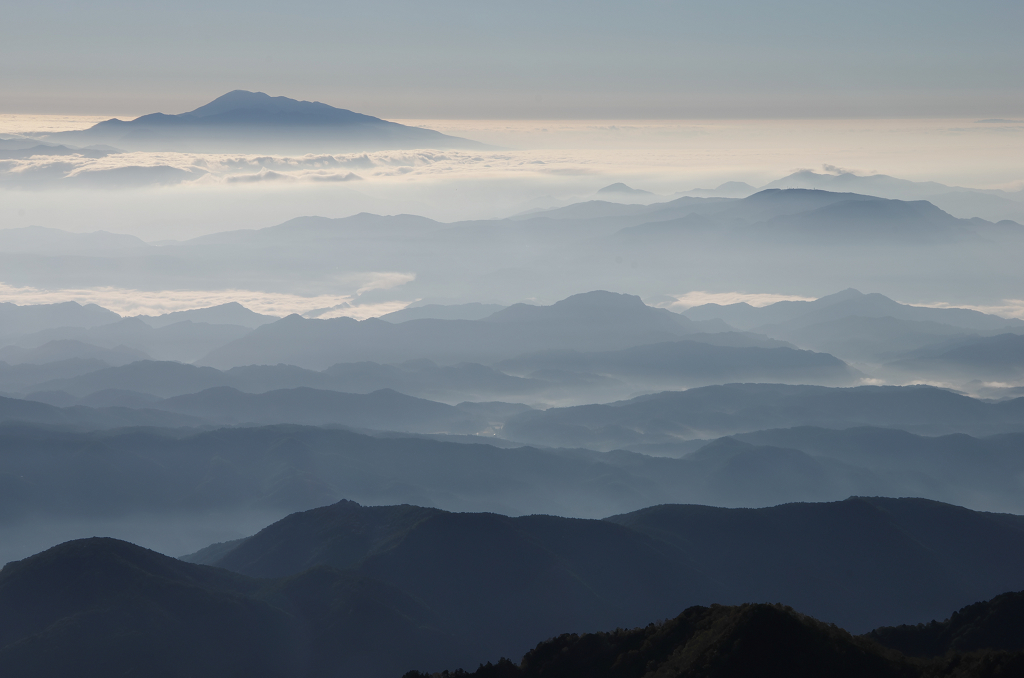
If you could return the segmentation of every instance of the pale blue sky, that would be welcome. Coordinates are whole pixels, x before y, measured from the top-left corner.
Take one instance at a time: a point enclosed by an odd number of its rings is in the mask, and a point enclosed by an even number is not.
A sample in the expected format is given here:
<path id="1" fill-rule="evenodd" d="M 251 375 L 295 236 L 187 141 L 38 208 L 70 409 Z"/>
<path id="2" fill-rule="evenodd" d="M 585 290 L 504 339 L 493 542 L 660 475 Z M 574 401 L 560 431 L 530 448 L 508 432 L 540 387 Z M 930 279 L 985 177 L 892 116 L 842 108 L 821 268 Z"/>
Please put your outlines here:
<path id="1" fill-rule="evenodd" d="M 191 0 L 157 3 L 143 0 L 45 1 L 10 3 L 0 34 L 0 113 L 132 114 L 187 111 L 229 90 L 239 88 L 320 101 L 388 118 L 591 118 L 969 116 L 1024 116 L 1024 1 L 899 0 L 858 2 L 734 0 L 711 2 L 590 2 L 378 0 L 374 2 Z"/>

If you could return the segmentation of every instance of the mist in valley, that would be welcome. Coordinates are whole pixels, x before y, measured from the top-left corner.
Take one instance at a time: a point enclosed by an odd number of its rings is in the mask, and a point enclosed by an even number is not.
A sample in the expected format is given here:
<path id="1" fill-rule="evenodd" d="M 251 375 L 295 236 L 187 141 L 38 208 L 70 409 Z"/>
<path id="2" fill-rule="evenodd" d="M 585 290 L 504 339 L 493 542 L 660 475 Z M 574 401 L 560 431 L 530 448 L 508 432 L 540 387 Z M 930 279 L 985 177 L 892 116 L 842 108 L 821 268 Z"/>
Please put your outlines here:
<path id="1" fill-rule="evenodd" d="M 394 3 L 308 23 L 302 42 L 274 30 L 309 13 L 234 12 L 246 29 L 211 37 L 226 8 L 206 8 L 188 51 L 168 38 L 181 18 L 200 16 L 191 2 L 154 33 L 127 70 L 112 42 L 81 43 L 86 33 L 136 42 L 130 20 L 104 5 L 71 29 L 67 11 L 47 20 L 66 65 L 9 68 L 0 115 L 0 565 L 0 674 L 325 677 L 415 678 L 461 667 L 485 678 L 550 675 L 741 676 L 762 668 L 786 675 L 1012 676 L 1020 666 L 1024 539 L 1024 180 L 1018 71 L 1004 66 L 1019 8 L 954 11 L 973 48 L 951 47 L 953 24 L 926 9 L 879 7 L 892 21 L 871 23 L 847 10 L 779 9 L 633 8 L 618 21 L 550 6 L 540 26 L 524 11 Z M 236 62 L 258 36 L 276 54 L 274 65 Z M 716 44 L 673 28 L 725 25 Z M 332 18 L 352 27 L 344 42 L 324 33 Z M 790 16 L 833 33 L 826 46 Z M 41 15 L 27 6 L 14 17 L 33 26 Z M 360 63 L 343 79 L 326 64 Z M 869 29 L 879 48 L 868 54 L 859 39 Z M 173 55 L 179 78 L 153 60 Z"/>

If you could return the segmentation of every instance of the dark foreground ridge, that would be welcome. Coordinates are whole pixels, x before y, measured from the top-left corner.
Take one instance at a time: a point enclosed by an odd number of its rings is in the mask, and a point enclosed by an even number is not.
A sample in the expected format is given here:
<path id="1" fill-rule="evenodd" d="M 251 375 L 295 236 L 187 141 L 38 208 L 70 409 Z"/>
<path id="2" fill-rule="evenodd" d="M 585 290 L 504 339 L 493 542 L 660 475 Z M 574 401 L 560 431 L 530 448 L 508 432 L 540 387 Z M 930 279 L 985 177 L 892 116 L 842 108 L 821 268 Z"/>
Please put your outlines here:
<path id="1" fill-rule="evenodd" d="M 491 513 L 456 513 L 407 505 L 365 507 L 350 501 L 291 515 L 245 540 L 215 545 L 178 560 L 118 540 L 97 538 L 69 542 L 7 566 L 0 573 L 0 676 L 343 676 L 385 678 L 415 669 L 435 671 L 523 655 L 544 638 L 643 626 L 697 605 L 784 601 L 805 613 L 860 634 L 878 626 L 925 622 L 976 601 L 1024 588 L 1024 517 L 985 513 L 920 499 L 853 498 L 842 502 L 786 505 L 763 509 L 727 509 L 687 505 L 662 505 L 600 521 L 537 515 L 513 518 Z M 988 647 L 990 633 L 979 616 L 969 650 Z M 910 638 L 901 647 L 937 644 Z"/>
<path id="2" fill-rule="evenodd" d="M 969 603 L 1024 587 L 1024 516 L 976 512 L 934 501 L 859 497 L 832 503 L 797 503 L 759 509 L 729 509 L 689 505 L 660 505 L 600 521 L 537 515 L 512 518 L 491 513 L 456 513 L 412 506 L 363 506 L 347 501 L 289 516 L 233 547 L 195 554 L 187 559 L 255 577 L 292 577 L 315 565 L 354 571 L 396 587 L 428 605 L 452 632 L 471 641 L 483 657 L 520 655 L 539 639 L 568 631 L 579 632 L 645 624 L 696 604 L 782 601 L 857 633 L 880 626 L 928 621 Z"/>
<path id="3" fill-rule="evenodd" d="M 122 541 L 96 538 L 69 542 L 22 561 L 7 564 L 0 574 L 0 675 L 48 678 L 134 675 L 201 678 L 265 677 L 284 678 L 423 676 L 408 667 L 466 666 L 473 647 L 442 629 L 443 622 L 418 599 L 358 573 L 318 565 L 290 578 L 258 579 L 216 568 L 182 562 Z M 672 621 L 603 633 L 563 634 L 534 647 L 517 667 L 508 660 L 482 666 L 473 674 L 482 678 L 558 677 L 621 678 L 662 675 L 711 678 L 741 676 L 809 676 L 927 678 L 934 676 L 976 677 L 1021 675 L 1024 665 L 1019 628 L 1024 594 L 1007 594 L 953 614 L 953 619 L 916 628 L 919 635 L 956 625 L 958 619 L 970 616 L 971 653 L 912 659 L 882 644 L 898 645 L 889 629 L 879 629 L 862 638 L 778 604 L 690 607 Z M 957 644 L 933 644 L 930 657 Z"/>

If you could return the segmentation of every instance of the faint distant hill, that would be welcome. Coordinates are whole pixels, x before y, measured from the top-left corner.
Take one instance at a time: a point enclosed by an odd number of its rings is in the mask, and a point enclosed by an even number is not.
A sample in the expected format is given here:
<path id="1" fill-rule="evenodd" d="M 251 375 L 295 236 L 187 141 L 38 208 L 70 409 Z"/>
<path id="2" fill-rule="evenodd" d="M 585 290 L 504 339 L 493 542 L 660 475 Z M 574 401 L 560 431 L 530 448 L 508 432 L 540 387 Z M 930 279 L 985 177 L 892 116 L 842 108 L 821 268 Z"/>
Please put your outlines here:
<path id="1" fill-rule="evenodd" d="M 93 328 L 121 321 L 121 316 L 95 304 L 82 305 L 76 302 L 30 305 L 18 305 L 4 301 L 0 306 L 0 334 L 6 336 L 32 333 L 52 328 L 65 327 Z"/>
<path id="2" fill-rule="evenodd" d="M 708 304 L 687 309 L 683 314 L 696 319 L 720 319 L 737 327 L 751 330 L 813 350 L 830 353 L 845 360 L 861 361 L 878 365 L 900 360 L 934 357 L 962 345 L 983 339 L 983 335 L 1024 332 L 1024 321 L 987 314 L 970 309 L 924 307 L 902 304 L 877 293 L 864 294 L 852 288 L 811 301 L 784 301 L 759 308 L 743 303 L 726 305 Z M 990 377 L 975 360 L 978 370 L 973 378 Z M 928 372 L 918 369 L 918 378 L 930 379 Z M 914 368 L 925 368 L 924 362 Z M 934 377 L 940 373 L 935 371 L 930 373 Z"/>
<path id="3" fill-rule="evenodd" d="M 782 244 L 813 246 L 846 244 L 863 245 L 871 243 L 914 244 L 976 240 L 989 229 L 1001 227 L 980 219 L 958 219 L 926 201 L 893 200 L 858 194 L 805 189 L 765 189 L 740 200 L 729 201 L 724 205 L 707 204 L 700 210 L 690 210 L 688 215 L 674 209 L 674 202 L 664 203 L 665 208 L 649 215 L 665 217 L 623 230 L 623 234 L 642 234 L 651 227 L 670 220 L 702 215 L 712 227 L 708 235 L 714 238 L 739 238 L 773 247 Z M 688 236 L 687 230 L 680 229 L 678 236 Z M 671 236 L 671 232 L 663 232 L 663 237 Z"/>
<path id="4" fill-rule="evenodd" d="M 948 342 L 954 346 L 948 348 L 940 344 L 930 350 L 926 348 L 918 350 L 916 355 L 889 363 L 886 368 L 896 374 L 916 376 L 922 378 L 930 376 L 960 381 L 979 379 L 1000 383 L 1019 384 L 1024 378 L 1024 336 L 1016 333 L 1005 333 L 989 337 L 968 337 Z"/>
<path id="5" fill-rule="evenodd" d="M 165 405 L 151 396 L 148 409 L 124 409 L 121 398 L 139 398 L 138 394 L 109 391 L 92 394 L 86 407 L 57 407 L 17 399 L 0 399 L 0 530 L 36 518 L 62 523 L 69 518 L 97 521 L 141 514 L 164 519 L 207 511 L 236 514 L 266 509 L 286 513 L 331 503 L 343 497 L 367 504 L 414 503 L 454 511 L 481 511 L 517 515 L 544 513 L 580 518 L 598 518 L 666 502 L 752 508 L 791 502 L 837 501 L 850 496 L 916 496 L 966 506 L 974 510 L 1022 513 L 1024 506 L 1018 480 L 1024 469 L 1019 453 L 1024 432 L 985 437 L 954 435 L 933 438 L 875 426 L 839 430 L 811 427 L 758 431 L 690 445 L 691 452 L 669 457 L 630 452 L 528 447 L 488 435 L 462 435 L 474 421 L 487 426 L 493 418 L 508 418 L 526 407 L 497 403 L 448 407 L 387 392 L 366 395 L 334 394 L 319 401 L 300 391 L 240 398 L 222 391 L 179 398 L 167 405 L 199 414 L 204 418 L 155 409 Z M 293 425 L 212 427 L 209 419 L 233 417 L 236 422 L 260 418 L 337 421 L 327 428 Z M 24 542 L 0 542 L 0 558 L 26 555 Z M 636 435 L 637 450 L 659 450 Z M 602 432 L 608 439 L 620 423 L 611 420 Z M 362 434 L 343 427 L 355 419 Z M 661 445 L 662 453 L 672 454 L 671 445 Z"/>
<path id="6" fill-rule="evenodd" d="M 71 427 L 75 429 L 97 430 L 136 426 L 177 427 L 193 427 L 207 424 L 207 420 L 165 411 L 127 409 L 121 407 L 91 408 L 82 406 L 58 407 L 40 402 L 0 397 L 0 424 L 29 424 Z"/>
<path id="7" fill-rule="evenodd" d="M 637 296 L 597 291 L 571 296 L 550 306 L 514 305 L 479 320 L 418 319 L 396 324 L 377 319 L 359 321 L 349 318 L 313 320 L 294 315 L 256 329 L 249 335 L 215 350 L 197 363 L 224 369 L 241 365 L 286 363 L 312 369 L 323 369 L 335 363 L 364 361 L 393 362 L 425 358 L 442 362 L 491 362 L 531 351 L 573 348 L 587 350 L 615 349 L 674 339 L 693 333 L 731 329 L 724 323 L 701 324 L 664 309 L 649 307 Z"/>
<path id="8" fill-rule="evenodd" d="M 880 174 L 862 175 L 847 171 L 840 171 L 819 173 L 809 170 L 801 170 L 765 185 L 761 189 L 813 189 L 864 194 L 899 200 L 927 200 L 944 210 L 960 217 L 979 217 L 993 221 L 1010 220 L 1024 223 L 1024 203 L 1020 194 L 998 190 L 976 189 L 946 185 L 935 182 L 916 182 Z"/>
<path id="9" fill-rule="evenodd" d="M 49 256 L 60 255 L 81 255 L 86 254 L 106 256 L 117 255 L 142 254 L 150 247 L 136 236 L 99 231 L 88 233 L 75 233 L 53 228 L 30 226 L 29 227 L 0 229 L 0 253 L 36 254 Z"/>
<path id="10" fill-rule="evenodd" d="M 756 235 L 767 239 L 782 238 L 798 238 L 800 242 L 814 244 L 821 241 L 847 241 L 851 242 L 901 240 L 920 244 L 933 241 L 946 241 L 971 237 L 966 224 L 927 201 L 905 201 L 881 199 L 867 199 L 855 194 L 848 194 L 848 198 L 797 214 L 774 217 L 757 226 Z M 771 190 L 765 190 L 751 197 L 770 198 Z M 789 194 L 799 189 L 790 189 Z"/>
<path id="11" fill-rule="evenodd" d="M 693 189 L 678 192 L 677 195 L 687 196 L 704 197 L 744 198 L 757 192 L 758 189 L 745 182 L 737 181 L 730 181 L 724 183 L 713 189 Z"/>
<path id="12" fill-rule="evenodd" d="M 0 261 L 8 284 L 60 289 L 108 285 L 144 289 L 263 289 L 300 294 L 316 289 L 348 294 L 358 289 L 338 288 L 337 272 L 400 272 L 417 276 L 392 294 L 447 303 L 488 300 L 505 303 L 523 299 L 555 300 L 582 290 L 629 290 L 651 299 L 666 293 L 665 279 L 686 287 L 791 291 L 817 295 L 822 290 L 842 288 L 835 281 L 860 281 L 899 297 L 917 297 L 924 288 L 934 298 L 992 302 L 1005 296 L 999 280 L 1015 280 L 1014 255 L 1024 238 L 1024 226 L 958 219 L 922 204 L 822 191 L 777 189 L 741 199 L 686 197 L 649 206 L 596 200 L 510 219 L 445 223 L 409 215 L 378 216 L 364 213 L 341 219 L 302 217 L 269 228 L 218 233 L 179 243 L 164 243 L 115 259 L 96 249 L 75 258 L 46 255 L 46 246 L 33 245 L 39 256 L 0 251 Z M 927 256 L 914 248 L 929 245 Z M 885 272 L 904 271 L 895 277 Z"/>
<path id="13" fill-rule="evenodd" d="M 622 402 L 536 410 L 512 417 L 504 426 L 502 436 L 533 444 L 601 448 L 639 442 L 659 443 L 727 435 L 765 429 L 807 425 L 841 429 L 856 426 L 877 426 L 895 428 L 931 435 L 962 432 L 980 436 L 1023 430 L 1024 398 L 990 403 L 931 386 L 862 386 L 851 388 L 771 384 L 727 384 L 642 396 Z"/>
<path id="14" fill-rule="evenodd" d="M 955 308 L 935 308 L 902 304 L 877 293 L 864 294 L 852 288 L 811 301 L 782 301 L 762 307 L 755 307 L 743 302 L 729 305 L 707 304 L 689 308 L 682 314 L 697 320 L 720 319 L 740 329 L 777 332 L 788 331 L 852 317 L 883 318 L 887 317 L 916 322 L 930 322 L 977 331 L 996 330 L 1009 327 L 1024 327 L 1024 321 L 1013 318 L 1005 318 L 969 309 Z"/>
<path id="15" fill-rule="evenodd" d="M 99 123 L 88 130 L 54 133 L 48 139 L 80 145 L 109 144 L 130 151 L 171 151 L 269 153 L 301 153 L 335 151 L 363 151 L 423 148 L 450 149 L 483 149 L 488 147 L 477 142 L 445 135 L 435 131 L 402 125 L 317 102 L 299 101 L 283 97 L 271 97 L 264 93 L 234 90 L 188 113 L 172 115 L 154 113 L 129 121 L 114 119 Z"/>
<path id="16" fill-rule="evenodd" d="M 904 200 L 927 199 L 931 196 L 957 189 L 937 182 L 916 182 L 880 174 L 864 175 L 846 171 L 837 171 L 833 173 L 799 170 L 791 174 L 762 186 L 760 190 L 773 189 L 805 189 L 866 194 L 880 197 Z"/>
<path id="17" fill-rule="evenodd" d="M 304 388 L 274 390 L 259 394 L 248 394 L 229 387 L 216 387 L 197 393 L 173 397 L 151 406 L 158 409 L 196 417 L 220 424 L 265 424 L 340 425 L 381 430 L 433 433 L 437 432 L 463 434 L 477 433 L 486 427 L 486 422 L 475 415 L 452 406 L 405 395 L 389 389 L 366 394 L 353 394 Z"/>
<path id="18" fill-rule="evenodd" d="M 121 345 L 108 348 L 100 347 L 74 340 L 53 340 L 40 346 L 29 348 L 18 346 L 6 346 L 0 349 L 0 360 L 12 364 L 33 364 L 40 365 L 73 359 L 96 359 L 112 366 L 119 366 L 142 360 L 148 360 L 149 356 L 140 351 Z"/>
<path id="19" fill-rule="evenodd" d="M 214 324 L 181 320 L 155 329 L 140 318 L 124 318 L 112 323 L 87 328 L 58 326 L 19 336 L 16 341 L 20 346 L 32 347 L 39 346 L 53 341 L 70 340 L 105 348 L 126 346 L 161 360 L 194 361 L 214 349 L 248 334 L 251 330 L 247 327 L 228 324 Z"/>
<path id="20" fill-rule="evenodd" d="M 0 391 L 7 395 L 38 390 L 35 386 L 51 381 L 69 379 L 111 367 L 110 363 L 95 357 L 72 357 L 64 359 L 46 362 L 39 364 L 0 361 L 0 380 L 3 384 Z"/>
<path id="21" fill-rule="evenodd" d="M 633 188 L 623 183 L 614 183 L 598 190 L 597 193 L 601 194 L 632 195 L 641 196 L 650 196 L 654 195 L 652 192 L 640 189 Z"/>
<path id="22" fill-rule="evenodd" d="M 498 367 L 511 373 L 538 376 L 546 370 L 562 370 L 622 378 L 642 380 L 648 388 L 681 388 L 735 381 L 840 385 L 855 384 L 861 375 L 834 356 L 786 347 L 740 346 L 721 346 L 695 341 L 682 340 L 634 347 L 607 352 L 554 351 L 529 354 L 498 363 Z"/>
<path id="23" fill-rule="evenodd" d="M 279 320 L 280 316 L 275 316 L 256 313 L 236 302 L 230 302 L 216 306 L 172 312 L 156 316 L 148 316 L 144 315 L 136 316 L 152 327 L 159 328 L 186 320 L 196 323 L 221 324 L 233 325 L 254 328 Z"/>
<path id="24" fill-rule="evenodd" d="M 338 363 L 320 372 L 283 364 L 239 366 L 225 371 L 168 361 L 140 360 L 110 367 L 100 362 L 85 372 L 80 369 L 64 375 L 57 365 L 48 370 L 42 364 L 34 370 L 21 369 L 18 375 L 6 375 L 0 367 L 0 377 L 8 377 L 9 390 L 27 393 L 29 398 L 53 403 L 54 393 L 63 393 L 62 402 L 76 402 L 98 392 L 112 390 L 147 394 L 165 398 L 195 393 L 218 387 L 228 387 L 247 393 L 261 393 L 284 389 L 306 388 L 354 393 L 368 393 L 390 388 L 405 394 L 456 403 L 469 399 L 492 399 L 496 396 L 517 396 L 537 394 L 554 386 L 551 382 L 508 375 L 489 367 L 473 363 L 440 366 L 428 360 L 408 361 L 394 366 L 370 362 Z M 12 365 L 7 372 L 13 372 L 17 369 Z M 0 361 L 6 349 L 0 349 Z M 137 407 L 147 406 L 143 400 Z"/>
<path id="25" fill-rule="evenodd" d="M 994 223 L 978 218 L 958 219 L 928 202 L 887 199 L 869 195 L 800 188 L 780 189 L 764 189 L 741 199 L 687 196 L 651 205 L 624 204 L 595 200 L 520 216 L 515 219 L 589 220 L 593 227 L 604 224 L 619 226 L 611 239 L 617 247 L 640 253 L 655 248 L 692 247 L 696 241 L 703 246 L 728 247 L 732 250 L 744 243 L 760 248 L 786 246 L 876 246 L 881 243 L 903 246 L 957 242 L 981 242 L 985 237 L 1000 238 L 1021 234 L 1021 227 L 1013 222 Z M 694 241 L 694 226 L 700 225 L 701 240 Z"/>

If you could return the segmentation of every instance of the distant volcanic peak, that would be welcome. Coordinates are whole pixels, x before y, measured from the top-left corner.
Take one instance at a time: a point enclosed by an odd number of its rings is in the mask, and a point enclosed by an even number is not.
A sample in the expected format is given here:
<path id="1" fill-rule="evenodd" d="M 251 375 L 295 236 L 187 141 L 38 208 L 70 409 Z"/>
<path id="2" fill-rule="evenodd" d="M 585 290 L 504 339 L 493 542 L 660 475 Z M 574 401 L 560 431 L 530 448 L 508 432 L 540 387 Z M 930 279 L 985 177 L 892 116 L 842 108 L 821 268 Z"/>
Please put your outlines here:
<path id="1" fill-rule="evenodd" d="M 366 122 L 386 122 L 378 118 L 331 106 L 327 104 L 293 99 L 282 96 L 273 97 L 261 92 L 252 92 L 244 90 L 234 90 L 200 107 L 176 117 L 194 119 L 200 119 L 235 114 L 244 111 L 258 111 L 265 114 L 294 115 L 356 119 Z"/>
<path id="2" fill-rule="evenodd" d="M 264 93 L 235 90 L 189 112 L 178 114 L 153 113 L 141 116 L 129 122 L 134 126 L 142 124 L 159 126 L 265 124 L 330 124 L 345 123 L 392 124 L 378 118 L 335 107 L 319 102 L 300 101 L 281 96 L 272 97 Z M 112 120 L 107 122 L 121 123 L 125 121 Z"/>
<path id="3" fill-rule="evenodd" d="M 623 183 L 619 182 L 620 183 L 615 183 L 598 190 L 597 193 L 615 193 L 641 195 L 654 195 L 650 192 L 645 190 L 633 188 Z"/>
<path id="4" fill-rule="evenodd" d="M 716 190 L 721 191 L 737 189 L 757 191 L 757 188 L 745 182 L 739 181 L 728 181 L 718 186 Z"/>
<path id="5" fill-rule="evenodd" d="M 102 122 L 86 130 L 59 132 L 50 135 L 53 139 L 68 140 L 78 145 L 106 143 L 127 151 L 166 151 L 299 154 L 322 153 L 326 150 L 350 152 L 424 148 L 447 149 L 453 148 L 482 150 L 490 147 L 478 142 L 442 134 L 433 130 L 408 126 L 318 102 L 302 101 L 264 93 L 235 90 L 189 112 L 178 114 L 153 113 L 126 121 L 115 119 Z"/>

